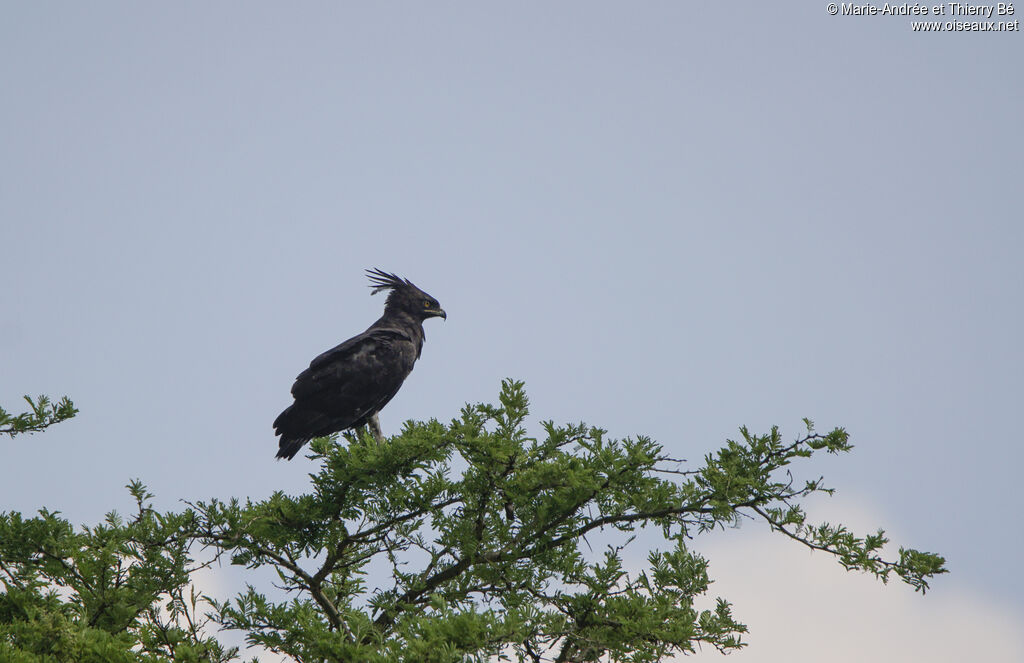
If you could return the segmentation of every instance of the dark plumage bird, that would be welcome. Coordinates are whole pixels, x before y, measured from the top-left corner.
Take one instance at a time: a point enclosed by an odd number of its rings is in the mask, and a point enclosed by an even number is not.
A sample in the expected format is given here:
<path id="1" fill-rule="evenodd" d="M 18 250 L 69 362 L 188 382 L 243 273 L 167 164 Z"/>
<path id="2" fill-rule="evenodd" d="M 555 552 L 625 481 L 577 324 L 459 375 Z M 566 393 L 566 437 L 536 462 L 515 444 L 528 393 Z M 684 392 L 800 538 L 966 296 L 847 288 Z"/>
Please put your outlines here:
<path id="1" fill-rule="evenodd" d="M 316 357 L 307 369 L 298 375 L 291 390 L 295 402 L 281 413 L 274 422 L 275 434 L 280 436 L 278 458 L 292 459 L 304 444 L 312 438 L 376 423 L 376 415 L 395 395 L 419 358 L 425 337 L 422 323 L 426 318 L 447 316 L 438 301 L 406 279 L 376 269 L 367 270 L 374 293 L 389 290 L 383 315 L 365 331 Z"/>

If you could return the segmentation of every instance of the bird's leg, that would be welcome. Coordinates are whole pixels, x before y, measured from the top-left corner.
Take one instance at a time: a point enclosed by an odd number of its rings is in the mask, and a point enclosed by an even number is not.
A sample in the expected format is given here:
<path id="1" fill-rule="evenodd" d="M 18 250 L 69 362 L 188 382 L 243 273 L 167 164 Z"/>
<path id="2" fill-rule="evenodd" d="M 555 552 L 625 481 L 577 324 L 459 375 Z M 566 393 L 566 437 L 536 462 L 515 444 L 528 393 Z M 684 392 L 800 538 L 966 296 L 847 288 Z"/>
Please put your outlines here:
<path id="1" fill-rule="evenodd" d="M 383 436 L 381 430 L 377 413 L 374 413 L 368 421 L 368 428 L 375 439 L 379 442 L 383 441 Z"/>

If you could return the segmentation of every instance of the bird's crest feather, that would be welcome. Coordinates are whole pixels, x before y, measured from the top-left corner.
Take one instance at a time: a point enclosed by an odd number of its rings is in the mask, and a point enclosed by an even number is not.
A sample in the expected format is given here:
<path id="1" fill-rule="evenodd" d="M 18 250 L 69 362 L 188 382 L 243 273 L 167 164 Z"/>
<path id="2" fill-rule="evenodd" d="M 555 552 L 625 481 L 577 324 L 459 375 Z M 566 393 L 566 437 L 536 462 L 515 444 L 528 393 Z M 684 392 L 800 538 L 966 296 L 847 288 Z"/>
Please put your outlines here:
<path id="1" fill-rule="evenodd" d="M 372 290 L 371 294 L 377 294 L 385 290 L 400 290 L 409 287 L 416 287 L 412 282 L 407 279 L 403 279 L 395 274 L 385 272 L 379 269 L 367 269 L 366 272 L 370 281 Z"/>

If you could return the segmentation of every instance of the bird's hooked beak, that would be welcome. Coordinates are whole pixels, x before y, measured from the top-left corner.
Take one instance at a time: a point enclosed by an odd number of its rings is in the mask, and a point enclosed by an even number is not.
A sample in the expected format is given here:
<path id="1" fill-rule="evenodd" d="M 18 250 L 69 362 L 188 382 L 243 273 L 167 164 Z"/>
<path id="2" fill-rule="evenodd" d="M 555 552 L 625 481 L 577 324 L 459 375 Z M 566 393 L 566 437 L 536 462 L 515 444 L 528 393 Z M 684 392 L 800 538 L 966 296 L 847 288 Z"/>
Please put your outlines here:
<path id="1" fill-rule="evenodd" d="M 442 309 L 438 308 L 436 312 L 433 314 L 437 317 L 440 317 L 445 320 L 447 319 L 446 312 Z"/>

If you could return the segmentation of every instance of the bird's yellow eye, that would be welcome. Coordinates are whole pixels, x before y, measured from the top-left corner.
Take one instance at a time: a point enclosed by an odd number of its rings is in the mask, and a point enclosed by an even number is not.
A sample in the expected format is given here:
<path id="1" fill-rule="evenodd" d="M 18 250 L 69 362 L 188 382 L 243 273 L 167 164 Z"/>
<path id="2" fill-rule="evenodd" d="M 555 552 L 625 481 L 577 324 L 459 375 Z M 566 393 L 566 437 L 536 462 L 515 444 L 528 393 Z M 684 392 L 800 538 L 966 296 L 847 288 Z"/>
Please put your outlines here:
<path id="1" fill-rule="evenodd" d="M 425 300 L 424 303 L 424 308 L 427 309 L 431 308 L 432 307 L 432 303 L 428 300 Z"/>

